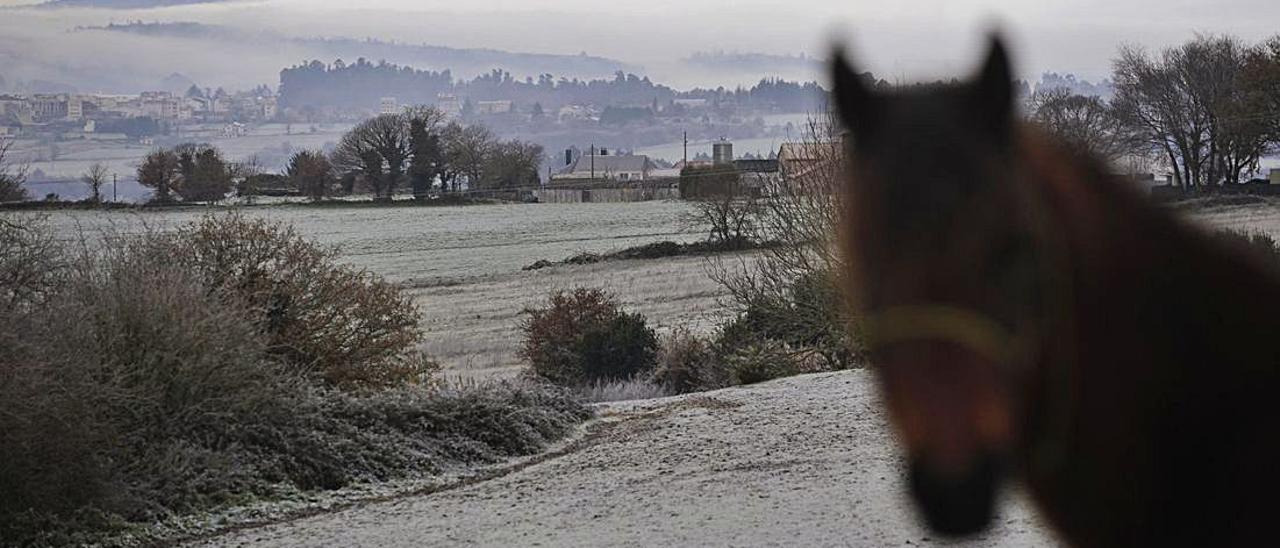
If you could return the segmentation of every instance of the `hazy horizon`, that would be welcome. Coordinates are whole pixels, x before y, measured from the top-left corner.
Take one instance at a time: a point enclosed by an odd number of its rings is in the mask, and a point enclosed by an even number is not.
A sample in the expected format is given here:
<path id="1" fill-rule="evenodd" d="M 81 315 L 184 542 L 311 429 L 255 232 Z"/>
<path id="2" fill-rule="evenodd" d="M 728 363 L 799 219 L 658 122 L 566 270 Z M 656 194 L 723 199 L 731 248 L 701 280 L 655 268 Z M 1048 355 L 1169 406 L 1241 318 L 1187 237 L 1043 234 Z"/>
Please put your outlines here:
<path id="1" fill-rule="evenodd" d="M 1280 19 L 1280 2 L 1237 0 L 1214 3 L 1090 0 L 1070 6 L 1043 6 L 1014 1 L 928 1 L 889 5 L 865 1 L 797 0 L 780 9 L 772 2 L 749 0 L 732 5 L 702 0 L 653 0 L 642 5 L 564 0 L 534 4 L 504 0 L 477 1 L 460 5 L 439 1 L 375 0 L 355 9 L 334 0 L 252 0 L 148 9 L 9 9 L 0 23 L 0 75 L 45 71 L 107 70 L 154 75 L 179 72 L 206 86 L 276 85 L 279 69 L 314 57 L 306 48 L 221 44 L 212 52 L 209 45 L 190 41 L 70 32 L 75 27 L 132 21 L 193 22 L 228 26 L 247 32 L 266 32 L 291 37 L 350 37 L 454 47 L 575 55 L 583 52 L 636 66 L 651 79 L 680 88 L 745 84 L 765 76 L 822 79 L 821 70 L 797 69 L 786 74 L 709 72 L 683 61 L 696 52 L 731 52 L 826 57 L 833 37 L 846 41 L 863 67 L 890 81 L 903 82 L 963 74 L 971 68 L 989 29 L 999 28 L 1013 44 L 1020 76 L 1035 82 L 1043 71 L 1070 73 L 1095 81 L 1106 77 L 1117 46 L 1127 42 L 1154 49 L 1178 43 L 1197 33 L 1229 33 L 1254 41 L 1277 31 L 1270 23 Z M 32 4 L 25 0 L 0 0 L 0 7 Z"/>

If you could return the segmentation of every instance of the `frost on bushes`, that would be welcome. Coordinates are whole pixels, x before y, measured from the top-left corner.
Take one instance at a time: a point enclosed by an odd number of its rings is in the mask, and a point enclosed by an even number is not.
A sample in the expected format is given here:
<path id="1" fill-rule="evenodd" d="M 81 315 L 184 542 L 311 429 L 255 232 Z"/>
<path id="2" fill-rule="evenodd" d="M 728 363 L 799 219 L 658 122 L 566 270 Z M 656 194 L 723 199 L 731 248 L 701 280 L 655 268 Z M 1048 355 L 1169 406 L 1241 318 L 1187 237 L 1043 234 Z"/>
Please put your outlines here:
<path id="1" fill-rule="evenodd" d="M 657 344 L 656 334 L 647 325 L 643 316 L 625 312 L 611 295 L 600 289 L 579 288 L 569 292 L 559 291 L 552 293 L 545 307 L 526 309 L 527 317 L 523 324 L 524 342 L 519 355 L 529 361 L 535 374 L 552 382 L 565 386 L 579 386 L 599 381 L 625 380 L 650 371 L 654 367 Z"/>
<path id="2" fill-rule="evenodd" d="M 234 215 L 209 216 L 171 233 L 151 235 L 144 245 L 154 259 L 196 272 L 210 291 L 227 291 L 243 301 L 252 311 L 255 323 L 266 333 L 269 351 L 289 363 L 314 372 L 331 385 L 346 388 L 379 388 L 413 382 L 429 374 L 433 366 L 429 361 L 404 359 L 407 352 L 423 340 L 417 306 L 395 286 L 372 274 L 338 263 L 334 252 L 311 243 L 286 225 Z"/>
<path id="3" fill-rule="evenodd" d="M 767 339 L 728 349 L 721 357 L 724 368 L 731 378 L 734 384 L 751 384 L 785 377 L 831 370 L 823 358 L 811 349 L 796 349 L 783 342 Z"/>
<path id="4" fill-rule="evenodd" d="M 830 277 L 819 273 L 800 276 L 787 284 L 783 291 L 740 293 L 748 296 L 740 314 L 723 325 L 714 339 L 704 339 L 686 330 L 676 330 L 664 338 L 653 377 L 656 382 L 678 393 L 711 390 L 739 384 L 749 384 L 786 376 L 856 367 L 861 355 L 861 345 L 846 326 L 838 291 Z"/>
<path id="5" fill-rule="evenodd" d="M 186 273 L 125 254 L 110 254 L 91 260 L 78 260 L 64 287 L 46 302 L 41 312 L 27 316 L 22 341 L 11 341 L 0 363 L 9 374 L 0 386 L 0 492 L 0 536 L 19 535 L 14 519 L 28 509 L 62 517 L 89 508 L 130 521 L 150 520 L 224 501 L 232 493 L 254 493 L 242 459 L 231 449 L 249 441 L 228 430 L 229 425 L 251 425 L 283 420 L 293 413 L 301 381 L 291 380 L 263 351 L 265 343 L 240 308 L 227 306 Z"/>
<path id="6" fill-rule="evenodd" d="M 683 328 L 677 328 L 663 337 L 657 359 L 657 365 L 653 374 L 653 381 L 676 393 L 685 393 L 717 389 L 732 385 L 734 381 L 730 371 L 723 365 L 712 343 Z"/>
<path id="7" fill-rule="evenodd" d="M 841 295 L 831 275 L 823 272 L 814 272 L 797 277 L 781 294 L 759 293 L 751 297 L 738 317 L 724 325 L 718 344 L 724 352 L 730 353 L 737 349 L 764 343 L 781 345 L 806 355 L 806 362 L 817 360 L 822 370 L 838 370 L 857 366 L 862 354 L 862 344 L 851 334 L 845 313 L 841 308 Z"/>
<path id="8" fill-rule="evenodd" d="M 536 451 L 586 418 L 589 412 L 565 391 L 543 385 L 505 383 L 459 388 L 435 386 L 430 373 L 438 366 L 419 353 L 341 349 L 348 355 L 379 357 L 376 377 L 361 371 L 361 387 L 413 380 L 386 390 L 341 391 L 304 374 L 278 350 L 279 334 L 262 328 L 263 312 L 251 300 L 260 293 L 244 290 L 273 275 L 273 269 L 227 268 L 221 282 L 210 284 L 209 271 L 184 260 L 156 260 L 157 240 L 110 240 L 100 249 L 68 253 L 51 244 L 44 254 L 29 254 L 29 265 L 64 264 L 58 275 L 32 286 L 27 275 L 0 279 L 9 306 L 0 307 L 0 535 L 3 545 L 95 545 L 104 532 L 119 531 L 177 515 L 300 491 L 338 488 L 357 482 L 420 476 Z M 27 246 L 43 241 L 38 231 L 4 232 L 10 228 L 0 224 L 0 236 Z M 273 245 L 269 240 L 230 246 L 228 253 Z M 324 262 L 313 273 L 326 280 Z"/>

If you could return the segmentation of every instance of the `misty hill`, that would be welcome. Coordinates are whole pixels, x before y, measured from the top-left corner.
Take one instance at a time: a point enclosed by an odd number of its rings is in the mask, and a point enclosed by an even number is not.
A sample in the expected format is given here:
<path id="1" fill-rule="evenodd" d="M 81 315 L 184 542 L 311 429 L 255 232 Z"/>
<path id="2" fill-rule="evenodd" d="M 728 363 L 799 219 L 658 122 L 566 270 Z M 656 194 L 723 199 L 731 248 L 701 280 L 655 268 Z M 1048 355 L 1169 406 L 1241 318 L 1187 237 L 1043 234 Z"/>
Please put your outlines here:
<path id="1" fill-rule="evenodd" d="M 77 30 L 98 30 L 147 36 L 244 43 L 249 42 L 272 48 L 287 46 L 306 51 L 312 58 L 331 59 L 376 59 L 398 64 L 449 70 L 454 74 L 477 75 L 486 73 L 495 68 L 502 68 L 518 74 L 537 74 L 550 73 L 581 77 L 602 77 L 619 71 L 639 72 L 641 68 L 617 60 L 584 54 L 572 55 L 518 52 L 479 48 L 460 48 L 423 44 L 410 44 L 372 39 L 357 39 L 346 37 L 298 38 L 276 34 L 247 32 L 232 27 L 191 22 L 161 22 L 146 23 L 140 21 L 96 27 L 85 27 Z"/>
<path id="2" fill-rule="evenodd" d="M 49 8 L 76 7 L 83 7 L 113 9 L 144 9 L 195 4 L 216 3 L 223 3 L 235 0 L 47 0 L 38 6 Z"/>
<path id="3" fill-rule="evenodd" d="M 510 100 L 522 106 L 537 104 L 548 109 L 570 104 L 643 108 L 666 105 L 677 99 L 706 99 L 711 106 L 724 103 L 782 112 L 804 112 L 814 110 L 825 101 L 826 91 L 814 82 L 802 83 L 766 78 L 750 88 L 679 91 L 637 75 L 619 71 L 610 79 L 572 79 L 545 73 L 536 78 L 516 79 L 507 71 L 495 70 L 470 80 L 455 80 L 450 71 L 419 70 L 385 62 L 373 63 L 359 58 L 355 63 L 347 64 L 340 60 L 328 65 L 317 60 L 285 69 L 280 74 L 280 104 L 285 107 L 304 108 L 371 108 L 381 97 L 394 96 L 403 104 L 435 104 L 438 94 L 447 93 L 469 101 Z"/>
<path id="4" fill-rule="evenodd" d="M 803 54 L 797 55 L 781 55 L 761 53 L 713 51 L 715 52 L 697 52 L 682 61 L 688 65 L 700 68 L 721 71 L 751 71 L 777 73 L 801 71 L 817 72 L 823 69 L 824 60 Z"/>

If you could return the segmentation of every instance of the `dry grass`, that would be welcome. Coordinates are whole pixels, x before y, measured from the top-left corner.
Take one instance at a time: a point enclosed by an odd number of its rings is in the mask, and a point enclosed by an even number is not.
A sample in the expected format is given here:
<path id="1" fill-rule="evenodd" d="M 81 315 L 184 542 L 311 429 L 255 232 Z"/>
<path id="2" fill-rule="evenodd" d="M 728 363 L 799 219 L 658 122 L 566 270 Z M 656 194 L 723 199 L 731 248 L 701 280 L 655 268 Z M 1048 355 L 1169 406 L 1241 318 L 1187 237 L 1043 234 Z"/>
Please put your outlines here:
<path id="1" fill-rule="evenodd" d="M 584 401 L 595 403 L 651 399 L 669 396 L 675 394 L 666 388 L 647 379 L 639 378 L 634 379 L 615 381 L 598 381 L 574 390 Z"/>
<path id="2" fill-rule="evenodd" d="M 462 377 L 509 376 L 518 372 L 522 364 L 516 355 L 520 342 L 519 326 L 521 310 L 540 302 L 549 291 L 580 286 L 601 287 L 615 294 L 627 309 L 643 314 L 659 332 L 665 332 L 681 325 L 700 332 L 710 331 L 727 317 L 727 311 L 720 301 L 727 293 L 706 274 L 706 258 L 683 257 L 669 259 L 615 261 L 586 265 L 562 266 L 527 272 L 518 272 L 468 284 L 417 288 L 412 293 L 423 312 L 422 325 L 425 335 L 423 349 L 445 365 L 450 375 Z"/>

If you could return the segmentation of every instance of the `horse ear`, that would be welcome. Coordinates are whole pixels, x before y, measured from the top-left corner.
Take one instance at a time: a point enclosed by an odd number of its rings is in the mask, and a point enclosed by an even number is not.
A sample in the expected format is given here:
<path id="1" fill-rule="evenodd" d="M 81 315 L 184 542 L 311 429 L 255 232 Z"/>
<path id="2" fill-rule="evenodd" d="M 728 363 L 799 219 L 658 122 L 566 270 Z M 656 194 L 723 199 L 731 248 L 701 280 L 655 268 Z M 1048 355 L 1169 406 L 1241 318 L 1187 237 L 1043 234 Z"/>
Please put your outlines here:
<path id="1" fill-rule="evenodd" d="M 977 107 L 983 118 L 984 123 L 989 123 L 991 128 L 1001 133 L 1007 132 L 1014 115 L 1014 86 L 1008 53 L 1001 37 L 993 34 L 986 60 L 977 78 L 976 95 Z"/>
<path id="2" fill-rule="evenodd" d="M 833 94 L 841 120 L 854 135 L 863 135 L 875 127 L 876 108 L 874 106 L 875 98 L 861 76 L 852 68 L 841 48 L 836 48 L 832 58 L 833 81 L 834 85 Z"/>

